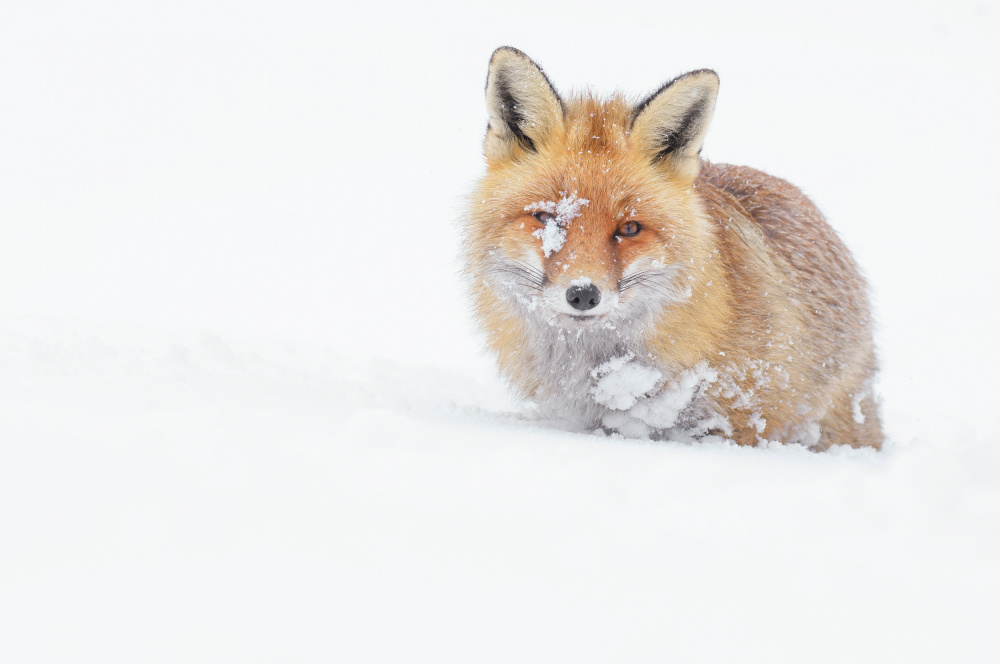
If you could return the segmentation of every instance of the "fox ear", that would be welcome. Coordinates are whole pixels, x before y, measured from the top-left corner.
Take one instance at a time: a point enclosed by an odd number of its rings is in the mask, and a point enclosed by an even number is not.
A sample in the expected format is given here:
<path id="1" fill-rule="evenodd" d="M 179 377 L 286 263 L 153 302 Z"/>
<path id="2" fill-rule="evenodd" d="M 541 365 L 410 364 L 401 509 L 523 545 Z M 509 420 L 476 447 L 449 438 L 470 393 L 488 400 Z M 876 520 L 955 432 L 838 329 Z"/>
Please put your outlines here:
<path id="1" fill-rule="evenodd" d="M 713 114 L 719 85 L 718 75 L 713 70 L 703 69 L 684 74 L 667 83 L 636 106 L 632 111 L 630 140 L 644 152 L 653 163 L 667 165 L 680 176 L 695 179 L 699 169 L 698 157 Z"/>
<path id="2" fill-rule="evenodd" d="M 511 47 L 500 47 L 492 54 L 486 85 L 486 96 L 489 124 L 484 145 L 484 152 L 489 161 L 512 158 L 525 151 L 534 153 L 554 130 L 563 125 L 563 111 L 562 100 L 540 67 L 520 51 Z"/>

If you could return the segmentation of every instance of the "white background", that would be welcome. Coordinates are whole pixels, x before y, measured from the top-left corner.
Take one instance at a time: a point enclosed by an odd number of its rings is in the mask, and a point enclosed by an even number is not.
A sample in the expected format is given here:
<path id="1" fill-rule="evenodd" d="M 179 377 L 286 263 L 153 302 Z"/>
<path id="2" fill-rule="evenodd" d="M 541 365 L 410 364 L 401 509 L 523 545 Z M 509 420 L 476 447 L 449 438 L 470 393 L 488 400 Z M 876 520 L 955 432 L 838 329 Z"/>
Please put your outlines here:
<path id="1" fill-rule="evenodd" d="M 1000 11 L 994 3 L 393 3 L 103 2 L 6 4 L 0 11 L 0 652 L 3 661 L 457 661 L 996 661 L 1000 656 L 1000 437 L 997 433 L 1000 135 Z M 458 229 L 465 198 L 482 169 L 483 88 L 489 54 L 504 43 L 535 57 L 560 90 L 622 91 L 638 97 L 683 71 L 711 66 L 722 76 L 721 94 L 704 152 L 710 160 L 752 165 L 793 181 L 815 200 L 850 246 L 872 282 L 883 371 L 880 387 L 890 444 L 884 453 L 662 444 L 568 434 L 530 422 L 506 393 L 472 328 L 458 275 Z"/>

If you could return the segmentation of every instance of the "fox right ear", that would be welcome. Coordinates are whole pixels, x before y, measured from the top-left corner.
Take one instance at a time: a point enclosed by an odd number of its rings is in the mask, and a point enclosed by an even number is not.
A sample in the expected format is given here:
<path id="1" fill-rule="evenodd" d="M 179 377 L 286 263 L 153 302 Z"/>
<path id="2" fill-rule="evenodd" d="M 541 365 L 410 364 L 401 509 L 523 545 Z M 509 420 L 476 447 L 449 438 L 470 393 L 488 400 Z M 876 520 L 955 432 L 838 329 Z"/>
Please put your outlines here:
<path id="1" fill-rule="evenodd" d="M 491 56 L 486 88 L 486 96 L 489 124 L 484 144 L 484 152 L 488 161 L 492 161 L 512 158 L 523 152 L 537 152 L 539 147 L 555 129 L 563 125 L 563 108 L 561 99 L 540 67 L 520 51 L 511 47 L 500 47 Z"/>
<path id="2" fill-rule="evenodd" d="M 719 86 L 719 78 L 715 71 L 704 69 L 685 74 L 667 83 L 635 107 L 631 115 L 631 142 L 644 152 L 649 160 L 655 164 L 663 164 L 679 175 L 693 180 L 698 175 L 699 167 L 698 157 L 713 114 Z"/>

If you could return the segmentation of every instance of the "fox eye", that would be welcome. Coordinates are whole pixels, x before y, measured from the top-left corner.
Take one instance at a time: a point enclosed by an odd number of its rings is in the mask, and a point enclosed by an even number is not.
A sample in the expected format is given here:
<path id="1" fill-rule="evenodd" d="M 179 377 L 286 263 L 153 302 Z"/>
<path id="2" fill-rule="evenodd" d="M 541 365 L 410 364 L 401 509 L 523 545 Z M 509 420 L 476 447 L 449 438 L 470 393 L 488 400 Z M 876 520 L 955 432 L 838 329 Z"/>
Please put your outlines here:
<path id="1" fill-rule="evenodd" d="M 532 214 L 540 223 L 546 224 L 550 221 L 554 221 L 556 218 L 554 214 L 548 212 L 540 211 Z"/>
<path id="2" fill-rule="evenodd" d="M 638 222 L 632 221 L 628 221 L 619 228 L 617 233 L 619 236 L 630 237 L 637 235 L 640 231 L 641 227 Z"/>

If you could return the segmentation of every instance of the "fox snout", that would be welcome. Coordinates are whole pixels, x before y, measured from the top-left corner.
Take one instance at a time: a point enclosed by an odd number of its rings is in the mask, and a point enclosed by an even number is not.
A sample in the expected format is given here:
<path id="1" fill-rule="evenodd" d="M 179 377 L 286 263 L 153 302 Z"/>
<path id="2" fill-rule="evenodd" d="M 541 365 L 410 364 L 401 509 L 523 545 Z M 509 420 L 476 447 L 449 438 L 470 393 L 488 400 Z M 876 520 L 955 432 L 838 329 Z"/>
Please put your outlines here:
<path id="1" fill-rule="evenodd" d="M 599 288 L 592 283 L 583 285 L 579 284 L 574 284 L 569 287 L 566 292 L 566 299 L 570 306 L 579 311 L 588 311 L 596 307 L 601 302 L 601 293 Z"/>
<path id="2" fill-rule="evenodd" d="M 546 310 L 553 314 L 558 314 L 563 323 L 573 320 L 577 322 L 594 322 L 604 319 L 617 310 L 618 299 L 616 290 L 612 283 L 598 281 L 582 276 L 569 282 L 561 284 L 555 280 L 550 281 L 545 290 L 544 301 Z"/>

